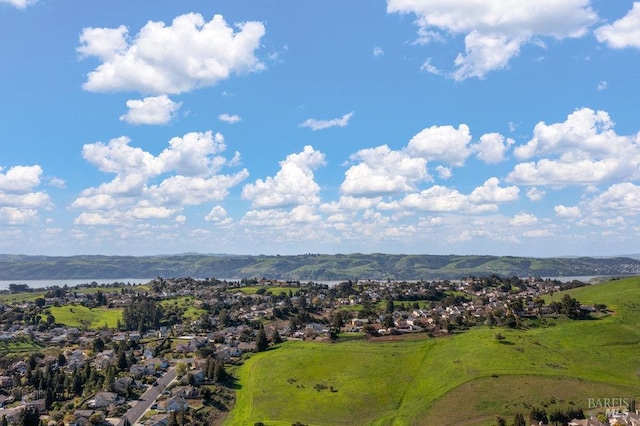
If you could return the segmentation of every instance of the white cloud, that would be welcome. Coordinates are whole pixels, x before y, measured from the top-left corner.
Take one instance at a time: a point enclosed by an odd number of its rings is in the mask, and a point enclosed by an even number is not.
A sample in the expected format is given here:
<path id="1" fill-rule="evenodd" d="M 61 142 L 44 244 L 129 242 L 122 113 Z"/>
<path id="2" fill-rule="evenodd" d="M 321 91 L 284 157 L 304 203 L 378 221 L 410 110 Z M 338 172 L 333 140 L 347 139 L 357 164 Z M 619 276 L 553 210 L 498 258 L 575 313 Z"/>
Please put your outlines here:
<path id="1" fill-rule="evenodd" d="M 177 219 L 183 206 L 196 205 L 224 199 L 230 188 L 238 184 L 249 175 L 245 169 L 232 174 L 219 174 L 222 167 L 231 165 L 229 161 L 220 155 L 226 148 L 223 136 L 209 131 L 202 133 L 189 133 L 181 137 L 174 137 L 169 142 L 169 146 L 156 156 L 139 148 L 129 146 L 130 140 L 125 137 L 113 139 L 107 144 L 100 142 L 85 145 L 82 152 L 84 158 L 104 172 L 116 175 L 111 181 L 83 190 L 71 206 L 82 211 L 74 223 L 84 225 L 120 225 L 144 219 Z"/>
<path id="2" fill-rule="evenodd" d="M 33 166 L 15 166 L 9 169 L 6 173 L 1 173 L 3 168 L 0 168 L 0 192 L 15 192 L 19 193 L 32 190 L 32 189 L 40 184 L 40 178 L 43 172 L 42 168 L 37 165 Z"/>
<path id="3" fill-rule="evenodd" d="M 308 204 L 316 204 L 320 202 L 319 194 L 320 188 L 314 179 L 314 170 L 325 164 L 325 158 L 323 153 L 316 151 L 310 146 L 305 146 L 303 152 L 296 154 L 290 154 L 284 161 L 280 162 L 281 168 L 274 177 L 268 177 L 264 180 L 259 179 L 253 184 L 244 185 L 241 198 L 251 200 L 254 207 L 263 208 L 274 208 Z"/>
<path id="4" fill-rule="evenodd" d="M 429 179 L 426 169 L 426 161 L 421 158 L 413 158 L 401 151 L 393 151 L 386 144 L 375 148 L 363 149 L 350 157 L 351 161 L 359 163 L 352 166 L 345 172 L 345 179 L 340 188 L 342 193 L 346 195 L 369 197 L 379 195 L 407 192 L 415 189 L 418 182 Z"/>
<path id="5" fill-rule="evenodd" d="M 537 2 L 525 2 L 518 0 L 487 0 L 483 1 L 467 0 L 456 1 L 442 0 L 387 0 L 387 13 L 415 14 L 419 32 L 419 42 L 423 43 L 442 38 L 438 36 L 439 32 L 454 35 L 465 34 L 465 53 L 460 53 L 455 60 L 456 69 L 452 74 L 453 79 L 462 80 L 472 77 L 484 78 L 488 72 L 506 67 L 511 59 L 518 55 L 522 46 L 526 44 L 539 44 L 540 37 L 552 37 L 560 40 L 565 38 L 582 37 L 588 30 L 589 26 L 596 21 L 597 15 L 591 8 L 588 0 L 541 0 Z"/>
<path id="6" fill-rule="evenodd" d="M 532 238 L 544 238 L 551 237 L 555 236 L 555 234 L 552 230 L 548 229 L 537 229 L 535 230 L 530 230 L 523 233 L 524 238 L 525 237 Z"/>
<path id="7" fill-rule="evenodd" d="M 469 197 L 470 201 L 476 204 L 501 203 L 514 201 L 518 199 L 519 189 L 517 186 L 513 186 L 502 188 L 499 185 L 499 179 L 493 177 L 485 181 L 482 186 L 475 188 Z"/>
<path id="8" fill-rule="evenodd" d="M 457 190 L 437 185 L 418 193 L 410 194 L 405 197 L 398 203 L 399 207 L 407 209 L 414 209 L 422 211 L 441 212 L 464 212 L 470 209 L 468 198 Z"/>
<path id="9" fill-rule="evenodd" d="M 546 194 L 546 192 L 535 187 L 533 187 L 528 190 L 526 194 L 530 201 L 539 201 L 543 199 Z"/>
<path id="10" fill-rule="evenodd" d="M 205 217 L 204 219 L 217 225 L 227 225 L 231 223 L 232 219 L 227 216 L 227 212 L 223 207 L 219 206 L 214 206 L 211 210 Z"/>
<path id="11" fill-rule="evenodd" d="M 563 205 L 556 205 L 554 208 L 555 213 L 558 218 L 567 219 L 571 219 L 571 220 L 579 218 L 581 216 L 581 212 L 579 207 L 567 207 Z"/>
<path id="12" fill-rule="evenodd" d="M 608 82 L 606 81 L 600 81 L 597 86 L 597 89 L 600 90 L 606 90 L 608 87 Z"/>
<path id="13" fill-rule="evenodd" d="M 506 138 L 498 133 L 490 133 L 482 135 L 478 143 L 472 145 L 471 148 L 476 154 L 477 158 L 489 164 L 495 164 L 504 160 L 506 152 L 508 151 L 509 147 L 516 142 L 510 138 Z"/>
<path id="14" fill-rule="evenodd" d="M 627 216 L 634 216 L 640 214 L 640 187 L 630 182 L 625 182 L 612 185 L 604 192 L 598 195 L 592 200 L 587 203 L 589 211 L 596 215 L 605 216 L 611 216 L 614 214 L 619 214 Z"/>
<path id="15" fill-rule="evenodd" d="M 439 165 L 434 169 L 438 172 L 438 176 L 442 179 L 447 180 L 445 179 L 449 179 L 452 177 L 452 173 L 451 168 L 440 165 Z"/>
<path id="16" fill-rule="evenodd" d="M 378 57 L 384 55 L 384 50 L 380 47 L 374 47 L 373 52 L 374 57 Z"/>
<path id="17" fill-rule="evenodd" d="M 223 122 L 231 124 L 234 124 L 240 121 L 242 121 L 241 120 L 240 116 L 236 115 L 232 115 L 225 113 L 218 116 L 218 119 Z"/>
<path id="18" fill-rule="evenodd" d="M 128 100 L 126 104 L 129 110 L 126 114 L 121 116 L 119 120 L 132 124 L 143 124 L 156 125 L 169 123 L 175 116 L 182 104 L 179 102 L 174 102 L 165 95 L 154 97 L 147 97 L 141 100 L 137 99 Z"/>
<path id="19" fill-rule="evenodd" d="M 80 36 L 80 45 L 77 49 L 82 56 L 97 56 L 103 63 L 90 73 L 82 88 L 93 92 L 133 91 L 152 94 L 177 94 L 203 87 L 212 86 L 234 74 L 263 70 L 265 65 L 256 58 L 255 52 L 260 46 L 260 41 L 265 32 L 265 26 L 259 22 L 248 22 L 237 24 L 237 31 L 230 27 L 221 15 L 215 15 L 208 23 L 200 14 L 191 13 L 176 17 L 169 27 L 162 22 L 149 21 L 136 36 L 129 37 L 127 27 L 109 28 L 84 28 Z"/>
<path id="20" fill-rule="evenodd" d="M 530 141 L 514 150 L 516 157 L 526 159 L 534 157 L 545 157 L 540 160 L 517 164 L 507 178 L 507 181 L 529 185 L 581 185 L 596 184 L 614 180 L 640 178 L 640 148 L 633 137 L 618 136 L 613 129 L 614 124 L 607 113 L 603 111 L 596 112 L 586 107 L 569 115 L 565 122 L 548 125 L 543 122 L 538 123 L 534 130 L 534 136 Z"/>
<path id="21" fill-rule="evenodd" d="M 0 3 L 5 3 L 13 6 L 19 9 L 24 9 L 38 2 L 38 0 L 0 0 Z"/>
<path id="22" fill-rule="evenodd" d="M 442 75 L 445 73 L 444 72 L 432 64 L 432 60 L 431 58 L 427 58 L 423 63 L 420 69 L 420 70 L 431 74 L 438 75 Z"/>
<path id="23" fill-rule="evenodd" d="M 0 224 L 11 225 L 21 225 L 38 216 L 39 209 L 48 208 L 52 205 L 49 195 L 45 192 L 35 190 L 41 183 L 42 168 L 37 165 L 32 166 L 15 166 L 2 173 L 3 169 L 0 167 Z"/>
<path id="24" fill-rule="evenodd" d="M 291 224 L 318 223 L 321 218 L 314 210 L 312 206 L 306 205 L 301 205 L 293 207 L 290 211 L 279 209 L 255 210 L 248 211 L 242 219 L 241 224 L 265 227 L 285 228 L 292 229 Z"/>
<path id="25" fill-rule="evenodd" d="M 471 141 L 468 125 L 462 124 L 456 129 L 451 126 L 434 126 L 424 129 L 413 137 L 408 144 L 407 149 L 410 154 L 424 159 L 428 161 L 441 161 L 449 164 L 453 166 L 462 166 L 471 152 L 467 144 Z"/>
<path id="26" fill-rule="evenodd" d="M 320 120 L 309 118 L 299 125 L 299 127 L 306 127 L 312 129 L 313 131 L 325 129 L 333 127 L 344 127 L 348 125 L 349 121 L 353 116 L 354 112 L 349 113 L 345 114 L 340 118 L 333 119 L 329 120 Z"/>
<path id="27" fill-rule="evenodd" d="M 10 225 L 22 225 L 29 221 L 37 216 L 37 211 L 30 209 L 24 209 L 13 207 L 0 207 L 0 223 Z"/>
<path id="28" fill-rule="evenodd" d="M 535 215 L 524 213 L 514 216 L 509 222 L 510 225 L 515 227 L 528 226 L 536 225 L 538 223 L 538 219 Z"/>
<path id="29" fill-rule="evenodd" d="M 605 43 L 610 47 L 619 49 L 629 47 L 640 48 L 640 2 L 634 2 L 632 9 L 622 18 L 609 25 L 604 25 L 596 29 L 594 32 L 598 41 Z"/>

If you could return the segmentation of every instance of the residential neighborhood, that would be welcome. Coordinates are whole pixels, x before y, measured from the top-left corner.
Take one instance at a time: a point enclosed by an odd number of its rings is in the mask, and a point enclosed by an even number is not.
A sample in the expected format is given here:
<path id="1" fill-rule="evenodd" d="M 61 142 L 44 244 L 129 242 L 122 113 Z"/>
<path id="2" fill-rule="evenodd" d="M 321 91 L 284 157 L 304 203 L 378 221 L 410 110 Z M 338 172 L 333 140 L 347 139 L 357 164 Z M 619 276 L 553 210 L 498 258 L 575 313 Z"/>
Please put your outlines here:
<path id="1" fill-rule="evenodd" d="M 346 334 L 360 334 L 370 339 L 402 338 L 405 334 L 423 338 L 434 338 L 460 332 L 477 325 L 497 327 L 543 326 L 549 317 L 565 315 L 571 318 L 606 313 L 606 305 L 586 306 L 571 298 L 554 296 L 558 291 L 587 284 L 579 281 L 564 283 L 553 279 L 504 277 L 492 275 L 453 281 L 412 282 L 402 281 L 350 280 L 334 284 L 253 278 L 235 281 L 184 278 L 174 279 L 156 278 L 143 285 L 90 283 L 79 287 L 35 289 L 14 286 L 0 296 L 0 420 L 4 418 L 7 424 L 63 425 L 112 424 L 172 425 L 177 424 L 220 424 L 233 405 L 232 370 L 250 355 L 289 339 L 333 342 Z M 99 316 L 93 323 L 82 315 L 90 312 Z"/>

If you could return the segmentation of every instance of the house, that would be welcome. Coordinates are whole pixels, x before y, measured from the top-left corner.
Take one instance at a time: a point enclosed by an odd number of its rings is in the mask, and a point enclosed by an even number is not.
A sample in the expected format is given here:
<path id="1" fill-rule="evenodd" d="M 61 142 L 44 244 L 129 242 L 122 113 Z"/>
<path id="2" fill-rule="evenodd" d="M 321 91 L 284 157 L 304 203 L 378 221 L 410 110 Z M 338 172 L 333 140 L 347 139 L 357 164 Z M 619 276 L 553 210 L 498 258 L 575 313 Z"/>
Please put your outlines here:
<path id="1" fill-rule="evenodd" d="M 169 416 L 166 414 L 156 414 L 150 418 L 145 421 L 144 425 L 147 426 L 167 426 L 169 423 Z"/>
<path id="2" fill-rule="evenodd" d="M 25 403 L 25 407 L 35 409 L 39 414 L 43 414 L 47 412 L 46 408 L 45 399 L 38 399 L 34 400 L 26 401 Z"/>
<path id="3" fill-rule="evenodd" d="M 130 368 L 129 372 L 132 376 L 136 378 L 140 378 L 146 375 L 151 375 L 155 374 L 156 370 L 155 365 L 133 364 Z"/>
<path id="4" fill-rule="evenodd" d="M 187 411 L 189 408 L 188 404 L 185 398 L 179 396 L 175 396 L 170 398 L 166 400 L 164 405 L 165 411 L 169 412 L 180 411 Z"/>
<path id="5" fill-rule="evenodd" d="M 125 399 L 119 396 L 113 392 L 98 392 L 93 399 L 88 402 L 87 406 L 91 408 L 98 408 L 107 407 L 113 405 L 120 405 L 124 403 Z"/>
<path id="6" fill-rule="evenodd" d="M 205 381 L 206 377 L 203 371 L 204 370 L 197 369 L 199 370 L 193 370 L 186 373 L 181 379 L 181 383 L 185 384 L 190 383 L 191 379 L 193 384 L 199 384 Z"/>
<path id="7" fill-rule="evenodd" d="M 8 409 L 0 409 L 0 419 L 4 416 L 7 420 L 9 424 L 17 424 L 18 421 L 24 409 L 24 406 L 19 406 L 19 407 Z"/>
<path id="8" fill-rule="evenodd" d="M 9 388 L 13 387 L 13 378 L 9 376 L 0 376 L 0 388 Z"/>
<path id="9" fill-rule="evenodd" d="M 171 390 L 171 396 L 180 396 L 186 399 L 195 399 L 199 397 L 199 393 L 197 388 L 191 385 L 186 386 L 177 386 Z"/>
<path id="10" fill-rule="evenodd" d="M 115 380 L 114 385 L 114 390 L 120 394 L 124 394 L 128 393 L 128 390 L 134 388 L 146 388 L 145 385 L 129 376 L 125 376 Z"/>

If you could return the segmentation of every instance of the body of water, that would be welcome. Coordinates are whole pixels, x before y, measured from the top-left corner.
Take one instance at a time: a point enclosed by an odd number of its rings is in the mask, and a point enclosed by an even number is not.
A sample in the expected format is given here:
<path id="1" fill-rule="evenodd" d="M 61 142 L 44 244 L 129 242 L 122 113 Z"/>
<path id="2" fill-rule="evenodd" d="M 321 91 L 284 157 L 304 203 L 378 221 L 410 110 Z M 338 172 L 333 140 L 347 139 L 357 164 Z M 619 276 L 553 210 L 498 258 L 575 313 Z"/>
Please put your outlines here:
<path id="1" fill-rule="evenodd" d="M 105 285 L 114 283 L 135 284 L 146 284 L 153 279 L 145 278 L 99 279 L 90 279 L 66 279 L 44 280 L 0 280 L 0 290 L 7 290 L 10 284 L 25 284 L 33 289 L 37 289 L 56 286 L 63 287 L 66 285 L 70 287 L 86 284 L 90 284 L 94 282 L 100 285 Z"/>

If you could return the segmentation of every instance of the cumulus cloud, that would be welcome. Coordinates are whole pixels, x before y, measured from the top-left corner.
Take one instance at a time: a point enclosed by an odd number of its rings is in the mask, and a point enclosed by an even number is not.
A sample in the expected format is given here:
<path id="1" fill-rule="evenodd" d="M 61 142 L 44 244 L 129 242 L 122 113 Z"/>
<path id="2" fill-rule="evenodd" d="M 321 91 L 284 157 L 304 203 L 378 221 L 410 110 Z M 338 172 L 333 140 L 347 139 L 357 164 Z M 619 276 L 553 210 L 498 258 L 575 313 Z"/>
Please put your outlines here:
<path id="1" fill-rule="evenodd" d="M 38 2 L 38 0 L 0 0 L 0 3 L 5 3 L 13 6 L 19 9 L 26 9 L 27 7 L 32 5 Z"/>
<path id="2" fill-rule="evenodd" d="M 415 209 L 425 211 L 441 212 L 464 211 L 468 209 L 468 201 L 466 197 L 457 190 L 441 186 L 434 186 L 419 193 L 407 195 L 404 199 L 400 201 L 400 205 L 405 208 Z"/>
<path id="3" fill-rule="evenodd" d="M 476 204 L 495 203 L 502 203 L 514 201 L 518 199 L 519 189 L 517 186 L 512 186 L 504 188 L 499 186 L 499 179 L 493 177 L 485 181 L 482 186 L 475 188 L 469 197 L 470 201 Z"/>
<path id="4" fill-rule="evenodd" d="M 380 47 L 376 46 L 375 48 L 374 46 L 373 53 L 374 57 L 378 57 L 384 55 L 384 50 Z"/>
<path id="5" fill-rule="evenodd" d="M 96 56 L 102 63 L 90 73 L 82 88 L 95 92 L 130 91 L 153 94 L 177 94 L 203 87 L 212 86 L 231 75 L 263 70 L 265 65 L 254 55 L 266 30 L 261 22 L 248 22 L 237 24 L 237 31 L 227 23 L 221 15 L 216 15 L 208 22 L 198 13 L 189 13 L 175 18 L 171 25 L 150 21 L 133 37 L 129 37 L 129 30 L 123 26 L 116 28 L 84 28 L 80 36 L 80 46 L 76 49 L 83 57 Z"/>
<path id="6" fill-rule="evenodd" d="M 218 116 L 218 119 L 223 122 L 231 124 L 234 124 L 240 121 L 242 121 L 241 120 L 240 116 L 236 115 L 232 115 L 225 113 Z"/>
<path id="7" fill-rule="evenodd" d="M 41 178 L 43 171 L 39 165 L 32 166 L 16 166 L 12 167 L 5 172 L 0 167 L 0 224 L 13 225 L 21 225 L 36 217 L 40 209 L 47 208 L 51 205 L 50 196 L 45 192 L 35 190 L 41 183 Z"/>
<path id="8" fill-rule="evenodd" d="M 206 221 L 211 222 L 217 225 L 227 225 L 231 223 L 232 219 L 227 216 L 227 212 L 223 207 L 219 206 L 214 206 L 208 214 L 204 218 Z"/>
<path id="9" fill-rule="evenodd" d="M 126 115 L 121 115 L 120 120 L 132 124 L 143 124 L 156 125 L 169 123 L 175 116 L 182 104 L 178 102 L 174 102 L 165 95 L 153 97 L 147 97 L 143 99 L 137 99 L 129 100 L 125 103 L 129 109 Z"/>
<path id="10" fill-rule="evenodd" d="M 546 192 L 535 187 L 533 187 L 528 190 L 526 194 L 530 201 L 539 201 L 543 199 L 546 194 Z"/>
<path id="11" fill-rule="evenodd" d="M 344 127 L 348 125 L 349 121 L 353 116 L 354 112 L 349 113 L 345 114 L 340 118 L 333 119 L 329 120 L 320 120 L 309 118 L 299 125 L 299 127 L 305 127 L 309 128 L 314 131 L 321 130 L 333 127 Z"/>
<path id="12" fill-rule="evenodd" d="M 468 125 L 462 124 L 457 129 L 452 126 L 434 126 L 424 129 L 413 137 L 410 141 L 407 147 L 407 151 L 414 156 L 420 157 L 428 161 L 441 161 L 449 164 L 453 166 L 462 166 L 467 158 L 471 153 L 468 143 L 471 141 L 471 137 Z"/>
<path id="13" fill-rule="evenodd" d="M 524 213 L 514 216 L 509 222 L 510 225 L 516 227 L 529 226 L 536 225 L 539 221 L 535 215 Z"/>
<path id="14" fill-rule="evenodd" d="M 627 216 L 636 215 L 640 213 L 640 186 L 634 184 L 630 182 L 624 182 L 612 185 L 605 191 L 595 197 L 587 203 L 588 211 L 593 212 L 594 215 L 609 216 L 616 214 Z"/>
<path id="15" fill-rule="evenodd" d="M 457 69 L 450 75 L 457 81 L 472 77 L 483 78 L 491 71 L 505 68 L 514 57 L 518 55 L 522 46 L 536 43 L 543 37 L 551 37 L 559 40 L 583 36 L 597 19 L 597 15 L 591 8 L 588 0 L 544 0 L 536 2 L 523 2 L 519 0 L 489 0 L 480 2 L 472 0 L 467 0 L 452 2 L 448 0 L 387 0 L 387 13 L 415 14 L 417 18 L 419 42 L 424 44 L 433 40 L 444 38 L 444 34 L 455 35 L 464 35 L 465 51 L 458 54 L 454 62 Z"/>
<path id="16" fill-rule="evenodd" d="M 83 190 L 70 206 L 82 211 L 75 220 L 75 224 L 92 225 L 115 225 L 143 219 L 175 219 L 184 206 L 195 205 L 225 199 L 230 188 L 238 184 L 249 175 L 245 169 L 232 174 L 220 174 L 221 169 L 231 163 L 220 154 L 226 149 L 223 136 L 209 131 L 202 133 L 189 133 L 181 137 L 174 137 L 169 142 L 169 146 L 156 156 L 139 148 L 130 146 L 130 140 L 126 137 L 115 138 L 106 144 L 99 142 L 84 145 L 82 152 L 83 157 L 101 171 L 116 175 L 111 181 Z"/>
<path id="17" fill-rule="evenodd" d="M 426 169 L 426 163 L 424 159 L 411 157 L 404 152 L 391 150 L 386 144 L 375 148 L 363 149 L 350 157 L 351 162 L 356 164 L 351 166 L 345 173 L 345 178 L 340 189 L 344 195 L 369 197 L 386 194 L 410 192 L 415 189 L 417 183 L 430 178 Z"/>
<path id="18" fill-rule="evenodd" d="M 314 179 L 314 170 L 326 164 L 323 152 L 313 150 L 313 146 L 305 146 L 303 151 L 297 154 L 290 154 L 284 161 L 280 162 L 280 169 L 274 177 L 268 177 L 264 180 L 259 179 L 253 184 L 244 185 L 241 198 L 251 200 L 254 207 L 263 208 L 276 208 L 310 204 L 316 204 L 320 202 L 319 194 L 320 188 Z"/>
<path id="19" fill-rule="evenodd" d="M 632 8 L 627 15 L 611 24 L 599 27 L 594 32 L 598 41 L 606 44 L 610 47 L 618 49 L 630 47 L 635 48 L 640 48 L 640 2 L 634 2 Z"/>
<path id="20" fill-rule="evenodd" d="M 576 219 L 581 216 L 581 212 L 579 207 L 567 207 L 563 205 L 558 205 L 554 207 L 555 214 L 558 218 L 567 219 Z"/>
<path id="21" fill-rule="evenodd" d="M 511 182 L 529 185 L 564 185 L 577 184 L 581 185 L 596 184 L 613 180 L 640 178 L 640 148 L 633 137 L 618 136 L 613 129 L 614 124 L 606 112 L 583 108 L 569 115 L 565 122 L 548 125 L 542 121 L 534 127 L 534 136 L 530 141 L 514 150 L 516 157 L 523 159 L 542 157 L 540 160 L 517 164 L 506 179 Z"/>
<path id="22" fill-rule="evenodd" d="M 504 160 L 506 153 L 511 145 L 512 145 L 516 142 L 510 138 L 506 138 L 498 133 L 491 133 L 482 135 L 478 143 L 472 145 L 471 148 L 476 154 L 477 158 L 489 164 L 495 164 Z"/>

